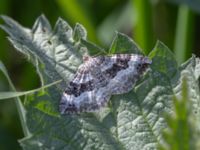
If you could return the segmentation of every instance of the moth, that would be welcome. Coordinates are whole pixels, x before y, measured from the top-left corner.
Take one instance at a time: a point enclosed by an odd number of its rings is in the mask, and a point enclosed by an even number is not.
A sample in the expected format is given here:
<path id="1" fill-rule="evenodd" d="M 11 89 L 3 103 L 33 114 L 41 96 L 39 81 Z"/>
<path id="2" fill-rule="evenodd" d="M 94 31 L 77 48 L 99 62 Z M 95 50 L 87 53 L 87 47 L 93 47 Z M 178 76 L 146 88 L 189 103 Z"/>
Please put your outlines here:
<path id="1" fill-rule="evenodd" d="M 79 66 L 78 70 L 71 81 L 70 81 L 62 95 L 60 103 L 59 108 L 61 114 L 69 114 L 81 112 L 90 112 L 98 110 L 103 107 L 107 104 L 112 95 L 126 93 L 130 91 L 134 86 L 136 82 L 143 74 L 149 67 L 151 60 L 147 57 L 141 55 L 133 54 L 115 54 L 110 56 L 99 56 L 95 57 L 85 56 L 83 59 L 83 64 Z"/>

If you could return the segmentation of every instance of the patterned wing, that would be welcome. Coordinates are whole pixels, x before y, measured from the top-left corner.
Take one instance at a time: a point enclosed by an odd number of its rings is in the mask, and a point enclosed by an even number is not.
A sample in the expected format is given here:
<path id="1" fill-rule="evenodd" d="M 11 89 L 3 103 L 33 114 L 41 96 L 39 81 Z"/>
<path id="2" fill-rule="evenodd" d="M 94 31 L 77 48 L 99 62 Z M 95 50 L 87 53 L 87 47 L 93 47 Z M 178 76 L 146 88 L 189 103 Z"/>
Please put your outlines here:
<path id="1" fill-rule="evenodd" d="M 89 111 L 93 111 L 98 110 L 102 106 L 106 104 L 112 95 L 116 94 L 120 94 L 129 92 L 133 87 L 136 82 L 143 73 L 145 71 L 146 71 L 151 61 L 146 57 L 138 55 L 122 54 L 117 54 L 115 55 L 109 56 L 87 57 L 84 63 L 79 68 L 73 80 L 69 84 L 63 94 L 60 104 L 60 110 L 61 114 L 65 114 L 78 112 Z"/>
<path id="2" fill-rule="evenodd" d="M 106 104 L 106 102 L 110 99 L 111 93 L 112 92 L 107 91 L 101 87 L 105 86 L 107 83 L 98 67 L 99 66 L 96 61 L 92 60 L 89 60 L 92 62 L 85 63 L 79 67 L 79 68 L 73 79 L 68 85 L 62 96 L 59 108 L 62 115 L 63 114 L 67 114 L 79 112 L 90 111 L 94 111 L 98 109 L 102 106 Z"/>
<path id="3" fill-rule="evenodd" d="M 109 82 L 109 83 L 106 88 L 111 90 L 112 95 L 117 94 L 121 94 L 129 92 L 132 89 L 136 82 L 143 73 L 144 72 L 145 72 L 151 63 L 151 61 L 146 57 L 140 55 L 128 54 L 115 54 L 117 55 L 109 56 L 105 57 L 104 61 L 101 65 L 101 70 L 102 74 L 104 74 Z"/>

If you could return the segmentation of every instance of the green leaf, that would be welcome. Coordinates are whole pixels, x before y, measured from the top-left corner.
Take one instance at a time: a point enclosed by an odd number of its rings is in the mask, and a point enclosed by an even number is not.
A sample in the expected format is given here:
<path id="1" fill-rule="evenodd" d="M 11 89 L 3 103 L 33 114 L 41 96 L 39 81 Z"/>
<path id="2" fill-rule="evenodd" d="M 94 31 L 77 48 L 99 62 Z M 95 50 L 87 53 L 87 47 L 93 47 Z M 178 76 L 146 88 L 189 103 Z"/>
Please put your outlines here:
<path id="1" fill-rule="evenodd" d="M 198 149 L 200 148 L 198 142 L 199 144 L 199 135 L 200 131 L 197 127 L 199 126 L 199 122 L 197 122 L 198 118 L 199 118 L 199 114 L 192 112 L 193 108 L 191 104 L 191 103 L 188 86 L 187 78 L 183 78 L 181 87 L 182 87 L 181 93 L 178 97 L 174 95 L 173 102 L 173 109 L 173 113 L 167 113 L 166 117 L 166 120 L 168 127 L 163 133 L 163 140 L 161 144 L 160 142 L 159 149 L 164 150 L 168 150 L 168 149 L 173 150 L 182 149 L 187 150 L 194 149 L 192 150 Z M 199 92 L 194 94 L 199 96 Z M 195 91 L 198 92 L 200 91 Z"/>
<path id="2" fill-rule="evenodd" d="M 88 51 L 89 49 L 89 54 L 92 56 L 96 54 L 97 55 L 103 54 L 107 54 L 107 52 L 105 50 L 91 42 L 83 39 L 81 39 L 81 44 L 83 44 L 86 48 L 87 46 Z"/>
<path id="3" fill-rule="evenodd" d="M 77 42 L 81 40 L 82 39 L 86 39 L 87 33 L 87 31 L 85 29 L 82 25 L 77 23 L 74 29 L 73 35 L 73 39 Z"/>
<path id="4" fill-rule="evenodd" d="M 154 69 L 160 72 L 161 73 L 163 73 L 170 77 L 176 74 L 177 72 L 177 63 L 172 52 L 170 51 L 168 47 L 163 44 L 162 42 L 158 41 L 156 44 L 156 45 L 153 50 L 149 55 L 150 58 L 152 58 L 152 66 L 151 64 L 152 69 Z"/>
<path id="5" fill-rule="evenodd" d="M 187 62 L 179 67 L 170 50 L 163 44 L 163 43 L 158 42 L 152 52 L 149 56 L 153 61 L 149 71 L 144 75 L 143 79 L 139 81 L 132 91 L 126 94 L 113 96 L 110 101 L 108 106 L 97 112 L 87 113 L 82 113 L 78 115 L 69 115 L 59 116 L 58 107 L 61 95 L 66 83 L 62 82 L 62 84 L 48 88 L 45 92 L 39 92 L 27 96 L 24 105 L 26 109 L 26 120 L 27 126 L 30 131 L 31 135 L 19 140 L 23 149 L 85 149 L 105 149 L 103 150 L 130 149 L 136 150 L 141 149 L 156 149 L 157 143 L 161 141 L 161 132 L 167 125 L 163 115 L 166 112 L 172 112 L 172 107 L 173 102 L 172 98 L 174 94 L 179 94 L 181 90 L 180 82 L 183 75 L 189 78 L 188 84 L 190 85 L 189 92 L 192 96 L 195 90 L 199 89 L 198 84 L 199 75 L 198 70 L 199 63 L 194 56 Z M 3 17 L 7 25 L 2 26 L 5 31 L 9 33 L 11 41 L 18 50 L 25 54 L 33 56 L 37 60 L 38 64 L 34 64 L 38 70 L 44 83 L 47 84 L 60 79 L 67 82 L 72 78 L 78 67 L 82 62 L 82 54 L 93 52 L 93 47 L 96 54 L 103 49 L 86 40 L 86 33 L 84 28 L 80 25 L 76 26 L 74 31 L 64 20 L 59 19 L 53 31 L 46 18 L 42 15 L 36 22 L 32 30 L 20 26 L 15 22 L 9 18 Z M 117 33 L 110 48 L 109 53 L 129 53 L 142 54 L 140 49 L 134 41 L 124 34 Z M 199 107 L 198 94 L 192 97 L 193 110 L 197 111 Z M 18 38 L 23 35 L 30 35 L 23 38 Z"/>
<path id="6" fill-rule="evenodd" d="M 117 31 L 113 41 L 112 42 L 111 46 L 109 50 L 109 54 L 116 53 L 129 53 L 140 54 L 142 53 L 140 48 L 139 47 L 131 38 L 124 34 L 118 32 Z"/>

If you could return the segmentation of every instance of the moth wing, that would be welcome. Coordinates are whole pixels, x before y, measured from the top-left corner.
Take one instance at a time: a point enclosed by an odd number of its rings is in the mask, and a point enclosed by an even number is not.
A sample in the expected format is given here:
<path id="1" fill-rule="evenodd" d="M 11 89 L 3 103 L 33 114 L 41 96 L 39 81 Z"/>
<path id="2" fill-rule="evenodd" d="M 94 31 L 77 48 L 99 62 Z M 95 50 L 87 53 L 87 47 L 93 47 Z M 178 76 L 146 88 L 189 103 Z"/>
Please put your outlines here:
<path id="1" fill-rule="evenodd" d="M 61 114 L 67 114 L 88 111 L 86 112 L 98 110 L 101 106 L 106 104 L 106 103 L 110 98 L 111 94 L 108 94 L 108 91 L 103 90 L 98 88 L 101 86 L 103 81 L 101 82 L 100 83 L 100 78 L 93 77 L 96 72 L 94 72 L 95 68 L 88 68 L 83 65 L 78 70 L 73 79 L 68 85 L 62 96 L 59 107 Z M 93 71 L 91 73 L 90 69 L 91 70 Z"/>
<path id="2" fill-rule="evenodd" d="M 117 54 L 115 55 L 105 57 L 104 61 L 101 65 L 102 70 L 102 74 L 104 74 L 109 81 L 109 84 L 107 85 L 107 89 L 111 89 L 112 91 L 111 90 L 112 95 L 117 94 L 121 94 L 129 92 L 134 86 L 136 82 L 143 73 L 148 67 L 149 64 L 151 63 L 148 58 L 141 55 L 127 54 Z"/>
<path id="3" fill-rule="evenodd" d="M 98 109 L 102 106 L 106 104 L 112 95 L 116 94 L 120 94 L 129 92 L 133 87 L 138 79 L 147 68 L 150 63 L 151 63 L 147 57 L 142 56 L 138 55 L 122 54 L 117 54 L 110 56 L 100 56 L 91 58 L 87 61 L 88 65 L 84 64 L 80 66 L 72 81 L 69 84 L 63 94 L 60 104 L 60 110 L 61 114 L 69 113 L 73 113 L 85 111 L 93 111 Z"/>

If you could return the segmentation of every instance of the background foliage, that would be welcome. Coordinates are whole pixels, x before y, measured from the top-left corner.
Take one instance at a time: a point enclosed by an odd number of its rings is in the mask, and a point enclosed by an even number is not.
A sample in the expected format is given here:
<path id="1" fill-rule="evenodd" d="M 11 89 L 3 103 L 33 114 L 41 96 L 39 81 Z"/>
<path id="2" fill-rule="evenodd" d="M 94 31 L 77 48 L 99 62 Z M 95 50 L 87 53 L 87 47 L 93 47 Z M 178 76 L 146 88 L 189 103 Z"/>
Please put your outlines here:
<path id="1" fill-rule="evenodd" d="M 115 30 L 122 32 L 131 36 L 144 50 L 147 55 L 152 50 L 156 40 L 158 39 L 164 42 L 169 48 L 173 50 L 179 62 L 180 63 L 190 57 L 192 52 L 199 56 L 199 39 L 200 32 L 198 27 L 199 23 L 200 4 L 198 0 L 184 1 L 175 0 L 172 4 L 172 0 L 156 0 L 146 1 L 137 0 L 123 1 L 117 0 L 113 1 L 99 0 L 88 0 L 90 1 L 78 0 L 71 1 L 67 0 L 45 1 L 34 0 L 36 1 L 24 0 L 15 1 L 7 0 L 0 0 L 0 14 L 2 14 L 10 16 L 25 26 L 31 27 L 36 18 L 43 12 L 53 25 L 59 16 L 66 19 L 73 27 L 77 21 L 86 27 L 88 34 L 88 38 L 92 41 L 107 49 L 113 37 Z M 39 79 L 33 66 L 27 62 L 21 54 L 17 53 L 9 43 L 5 37 L 7 35 L 0 29 L 0 58 L 6 66 L 14 84 L 18 90 L 27 90 L 35 88 L 39 86 Z M 19 121 L 18 116 L 14 102 L 10 100 L 0 102 L 0 149 L 20 149 L 17 139 L 23 138 L 22 130 Z M 4 76 L 0 73 L 0 91 L 8 91 L 8 85 Z"/>

